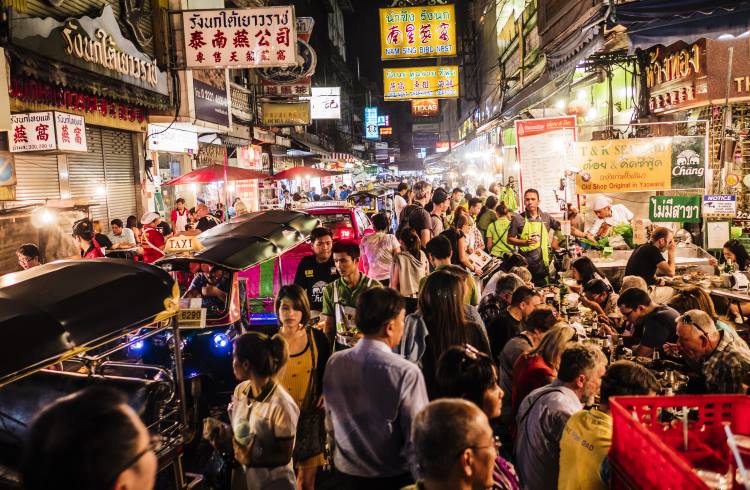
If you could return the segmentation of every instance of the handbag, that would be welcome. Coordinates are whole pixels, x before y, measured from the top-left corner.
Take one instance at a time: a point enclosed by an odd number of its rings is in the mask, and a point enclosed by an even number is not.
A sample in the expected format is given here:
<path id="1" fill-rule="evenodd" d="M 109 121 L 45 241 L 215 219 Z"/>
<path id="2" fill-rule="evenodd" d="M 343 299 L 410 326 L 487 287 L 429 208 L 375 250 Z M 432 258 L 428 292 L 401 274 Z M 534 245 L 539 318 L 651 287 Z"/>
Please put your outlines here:
<path id="1" fill-rule="evenodd" d="M 325 428 L 325 415 L 324 410 L 315 406 L 319 393 L 317 374 L 317 347 L 309 328 L 307 329 L 308 341 L 311 347 L 312 363 L 312 368 L 310 376 L 310 382 L 297 424 L 297 430 L 293 455 L 294 460 L 298 463 L 325 452 L 326 433 Z"/>

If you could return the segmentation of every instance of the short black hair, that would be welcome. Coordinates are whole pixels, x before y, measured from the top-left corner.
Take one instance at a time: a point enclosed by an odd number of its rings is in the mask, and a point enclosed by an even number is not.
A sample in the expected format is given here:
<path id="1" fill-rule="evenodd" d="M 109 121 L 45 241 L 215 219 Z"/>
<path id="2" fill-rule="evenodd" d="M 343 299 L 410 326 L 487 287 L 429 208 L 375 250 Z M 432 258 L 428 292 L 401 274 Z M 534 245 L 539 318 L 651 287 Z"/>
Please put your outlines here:
<path id="1" fill-rule="evenodd" d="M 635 396 L 648 395 L 652 392 L 658 392 L 659 388 L 659 384 L 655 376 L 650 370 L 639 364 L 630 361 L 622 360 L 611 364 L 602 378 L 600 394 L 600 399 L 601 403 L 608 403 L 609 397 L 620 396 Z"/>
<path id="2" fill-rule="evenodd" d="M 59 487 L 62 481 L 64 487 L 82 490 L 98 490 L 112 487 L 120 472 L 137 454 L 139 433 L 128 413 L 122 409 L 126 402 L 122 394 L 109 387 L 97 386 L 87 388 L 72 395 L 61 398 L 44 408 L 36 417 L 30 427 L 21 466 L 24 488 L 28 490 L 45 490 Z"/>
<path id="3" fill-rule="evenodd" d="M 310 233 L 310 242 L 314 244 L 315 241 L 326 236 L 330 236 L 333 240 L 333 233 L 328 228 L 322 227 L 315 227 Z"/>
<path id="4" fill-rule="evenodd" d="M 389 229 L 390 225 L 389 220 L 387 216 L 384 212 L 375 213 L 371 218 L 372 223 L 376 231 L 385 231 Z"/>
<path id="5" fill-rule="evenodd" d="M 359 246 L 355 241 L 349 240 L 343 240 L 337 242 L 333 244 L 332 251 L 333 254 L 340 253 L 338 254 L 344 253 L 349 255 L 355 261 L 359 259 L 360 255 L 360 250 Z"/>
<path id="6" fill-rule="evenodd" d="M 180 197 L 181 198 L 176 199 L 175 204 L 179 204 L 180 203 L 185 204 L 185 199 Z"/>
<path id="7" fill-rule="evenodd" d="M 426 252 L 431 255 L 436 259 L 443 260 L 451 257 L 452 253 L 452 247 L 450 242 L 444 235 L 438 235 L 429 241 L 426 246 Z"/>
<path id="8" fill-rule="evenodd" d="M 557 311 L 550 305 L 543 304 L 536 307 L 528 316 L 525 321 L 526 328 L 531 331 L 548 332 L 557 322 Z"/>
<path id="9" fill-rule="evenodd" d="M 22 255 L 31 259 L 40 259 L 40 252 L 38 246 L 32 243 L 25 243 L 25 244 L 20 245 L 16 252 Z"/>
<path id="10" fill-rule="evenodd" d="M 532 188 L 528 188 L 524 193 L 524 197 L 528 194 L 534 193 L 539 199 L 539 193 L 536 189 Z"/>
<path id="11" fill-rule="evenodd" d="M 519 306 L 522 302 L 526 302 L 530 298 L 539 295 L 535 290 L 526 286 L 521 286 L 513 292 L 511 300 L 511 306 Z"/>
<path id="12" fill-rule="evenodd" d="M 366 335 L 373 335 L 379 333 L 384 326 L 391 320 L 397 317 L 404 308 L 404 300 L 398 292 L 391 288 L 374 287 L 366 290 L 360 294 L 357 300 L 356 325 L 361 332 Z"/>
<path id="13" fill-rule="evenodd" d="M 625 306 L 629 308 L 634 309 L 640 306 L 648 307 L 652 304 L 652 300 L 647 292 L 637 288 L 630 288 L 622 292 L 618 299 L 617 304 L 619 306 Z"/>
<path id="14" fill-rule="evenodd" d="M 464 190 L 458 187 L 454 187 L 451 193 L 453 194 L 458 193 L 464 193 Z"/>
<path id="15" fill-rule="evenodd" d="M 482 204 L 482 200 L 481 199 L 476 197 L 473 197 L 468 200 L 468 207 L 470 208 L 475 206 L 478 204 Z"/>
<path id="16" fill-rule="evenodd" d="M 435 377 L 437 382 L 440 397 L 461 398 L 472 402 L 481 407 L 485 392 L 498 381 L 497 373 L 492 359 L 487 355 L 481 352 L 474 352 L 470 347 L 455 345 L 447 349 L 439 358 Z"/>
<path id="17" fill-rule="evenodd" d="M 110 223 L 112 226 L 116 226 L 121 228 L 123 227 L 123 223 L 121 219 L 117 218 L 113 219 Z"/>
<path id="18" fill-rule="evenodd" d="M 431 200 L 433 204 L 441 204 L 447 201 L 448 201 L 449 197 L 447 193 L 441 188 L 437 188 L 433 193 L 432 198 Z"/>
<path id="19" fill-rule="evenodd" d="M 408 184 L 404 182 L 400 182 L 402 183 L 399 183 L 397 188 L 397 192 L 400 192 L 404 190 L 408 190 L 409 188 Z"/>
<path id="20" fill-rule="evenodd" d="M 602 279 L 591 279 L 583 285 L 583 292 L 597 295 L 612 292 L 612 288 Z"/>

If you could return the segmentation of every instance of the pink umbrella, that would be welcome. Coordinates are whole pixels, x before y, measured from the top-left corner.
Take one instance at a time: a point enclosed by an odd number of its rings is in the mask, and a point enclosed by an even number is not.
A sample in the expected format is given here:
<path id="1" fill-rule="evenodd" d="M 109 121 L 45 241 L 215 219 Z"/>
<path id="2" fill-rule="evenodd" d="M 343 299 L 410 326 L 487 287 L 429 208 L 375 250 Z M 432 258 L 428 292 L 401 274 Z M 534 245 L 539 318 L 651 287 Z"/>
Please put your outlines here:
<path id="1" fill-rule="evenodd" d="M 301 178 L 320 177 L 327 177 L 336 175 L 340 172 L 333 172 L 311 167 L 303 167 L 293 167 L 273 175 L 272 177 L 277 180 Z"/>
<path id="2" fill-rule="evenodd" d="M 162 184 L 165 185 L 203 184 L 217 182 L 225 182 L 258 179 L 264 179 L 270 177 L 269 175 L 264 173 L 253 170 L 230 166 L 218 165 L 210 165 L 210 166 L 199 168 Z"/>

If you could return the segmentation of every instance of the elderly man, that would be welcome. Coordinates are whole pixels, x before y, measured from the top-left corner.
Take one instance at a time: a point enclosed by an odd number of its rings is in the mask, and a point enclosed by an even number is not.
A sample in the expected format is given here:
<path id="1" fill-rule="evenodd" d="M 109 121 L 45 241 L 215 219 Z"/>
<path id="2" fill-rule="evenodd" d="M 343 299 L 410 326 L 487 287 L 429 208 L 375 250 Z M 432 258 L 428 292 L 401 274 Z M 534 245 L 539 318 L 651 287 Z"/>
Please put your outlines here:
<path id="1" fill-rule="evenodd" d="M 534 390 L 522 401 L 517 415 L 516 468 L 527 490 L 546 490 L 556 488 L 559 470 L 560 442 L 565 425 L 571 415 L 594 403 L 594 398 L 598 395 L 608 360 L 596 346 L 575 344 L 564 351 L 561 358 L 557 379 L 547 386 Z"/>
<path id="2" fill-rule="evenodd" d="M 494 488 L 493 469 L 497 454 L 493 433 L 486 416 L 475 404 L 459 399 L 442 399 L 430 403 L 417 416 L 413 423 L 412 436 L 417 464 L 422 474 L 422 479 L 415 485 L 404 488 L 404 490 L 477 489 Z"/>
<path id="3" fill-rule="evenodd" d="M 708 314 L 701 310 L 690 310 L 677 319 L 677 332 L 679 349 L 687 360 L 692 364 L 700 366 L 700 371 L 703 376 L 707 393 L 719 394 L 745 393 L 745 385 L 750 375 L 750 351 L 745 341 L 741 339 L 733 329 L 726 329 L 718 330 L 714 322 Z"/>
<path id="4" fill-rule="evenodd" d="M 598 236 L 604 236 L 610 227 L 627 224 L 633 219 L 634 215 L 628 208 L 621 204 L 612 204 L 613 200 L 603 195 L 597 195 L 594 201 L 593 208 L 594 212 L 597 217 L 588 231 L 591 235 Z"/>

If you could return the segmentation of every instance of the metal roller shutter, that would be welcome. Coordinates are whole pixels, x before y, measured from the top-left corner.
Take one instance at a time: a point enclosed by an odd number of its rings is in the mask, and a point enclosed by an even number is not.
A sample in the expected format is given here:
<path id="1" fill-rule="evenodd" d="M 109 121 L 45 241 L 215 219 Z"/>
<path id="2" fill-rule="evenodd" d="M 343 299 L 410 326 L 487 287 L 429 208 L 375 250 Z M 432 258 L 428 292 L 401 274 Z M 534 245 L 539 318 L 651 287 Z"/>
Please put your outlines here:
<path id="1" fill-rule="evenodd" d="M 84 153 L 68 154 L 68 161 L 69 181 L 72 198 L 85 198 L 97 204 L 90 207 L 92 219 L 100 221 L 104 229 L 109 230 L 109 222 L 107 212 L 105 178 L 101 131 L 97 128 L 87 127 L 86 132 L 88 152 Z"/>
<path id="2" fill-rule="evenodd" d="M 14 157 L 17 181 L 16 190 L 16 198 L 20 200 L 47 199 L 59 199 L 60 195 L 57 158 L 55 155 L 34 155 L 30 154 L 16 153 Z"/>
<path id="3" fill-rule="evenodd" d="M 107 185 L 107 199 L 109 220 L 117 218 L 125 221 L 128 216 L 136 214 L 135 180 L 133 172 L 133 143 L 131 133 L 106 130 L 101 130 L 104 153 L 104 167 Z"/>

